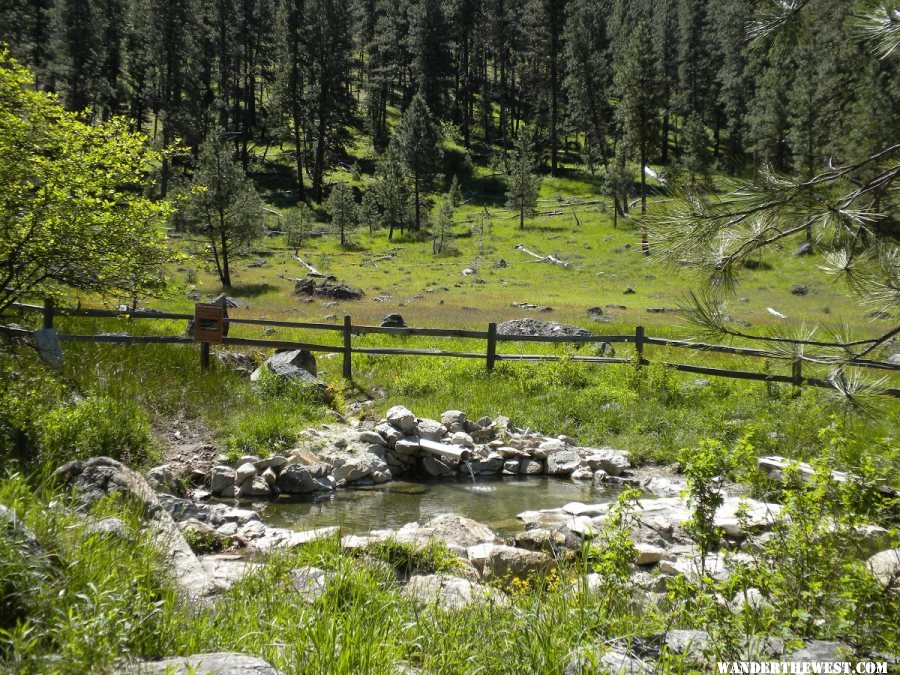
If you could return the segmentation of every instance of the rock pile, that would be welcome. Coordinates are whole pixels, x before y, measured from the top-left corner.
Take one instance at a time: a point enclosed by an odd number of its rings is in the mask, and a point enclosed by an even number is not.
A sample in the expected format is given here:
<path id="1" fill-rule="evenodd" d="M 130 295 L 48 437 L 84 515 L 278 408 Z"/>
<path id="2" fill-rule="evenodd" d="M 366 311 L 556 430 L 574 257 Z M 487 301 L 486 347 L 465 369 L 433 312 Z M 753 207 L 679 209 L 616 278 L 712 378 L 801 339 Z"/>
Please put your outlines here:
<path id="1" fill-rule="evenodd" d="M 245 456 L 232 463 L 222 463 L 212 468 L 206 480 L 212 494 L 219 497 L 255 499 L 287 494 L 305 494 L 330 491 L 350 484 L 360 486 L 384 483 L 403 475 L 424 475 L 434 477 L 544 474 L 580 480 L 600 482 L 621 476 L 631 467 L 625 453 L 608 448 L 579 447 L 566 436 L 548 437 L 529 430 L 517 429 L 506 417 L 484 418 L 471 422 L 463 411 L 448 410 L 437 420 L 417 417 L 404 406 L 395 406 L 377 423 L 366 422 L 353 426 L 326 426 L 301 432 L 299 446 L 283 454 L 267 457 Z"/>

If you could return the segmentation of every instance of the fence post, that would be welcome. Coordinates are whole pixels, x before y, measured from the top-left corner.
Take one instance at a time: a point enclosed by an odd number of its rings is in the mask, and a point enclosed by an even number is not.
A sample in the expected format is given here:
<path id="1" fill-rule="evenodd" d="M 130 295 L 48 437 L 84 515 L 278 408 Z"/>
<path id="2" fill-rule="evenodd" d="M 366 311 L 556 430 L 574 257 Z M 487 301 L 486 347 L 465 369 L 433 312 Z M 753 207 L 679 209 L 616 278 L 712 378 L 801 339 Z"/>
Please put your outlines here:
<path id="1" fill-rule="evenodd" d="M 643 355 L 644 345 L 644 326 L 637 326 L 635 330 L 635 347 L 638 359 L 637 360 L 638 367 L 644 365 L 644 359 Z"/>
<path id="2" fill-rule="evenodd" d="M 802 362 L 799 358 L 792 361 L 792 373 L 791 373 L 795 396 L 799 395 L 803 380 L 802 375 Z"/>
<path id="3" fill-rule="evenodd" d="M 43 315 L 43 329 L 49 329 L 53 328 L 54 306 L 54 301 L 50 297 L 44 300 Z"/>
<path id="4" fill-rule="evenodd" d="M 210 352 L 211 350 L 209 342 L 200 342 L 200 365 L 203 370 L 207 370 L 210 365 Z"/>
<path id="5" fill-rule="evenodd" d="M 488 329 L 486 357 L 486 363 L 487 371 L 491 372 L 494 367 L 496 359 L 496 350 L 497 324 L 492 322 L 488 324 Z"/>
<path id="6" fill-rule="evenodd" d="M 352 380 L 352 360 L 351 331 L 352 323 L 351 316 L 345 314 L 344 318 L 343 341 L 344 350 L 343 355 L 343 377 L 348 380 Z"/>

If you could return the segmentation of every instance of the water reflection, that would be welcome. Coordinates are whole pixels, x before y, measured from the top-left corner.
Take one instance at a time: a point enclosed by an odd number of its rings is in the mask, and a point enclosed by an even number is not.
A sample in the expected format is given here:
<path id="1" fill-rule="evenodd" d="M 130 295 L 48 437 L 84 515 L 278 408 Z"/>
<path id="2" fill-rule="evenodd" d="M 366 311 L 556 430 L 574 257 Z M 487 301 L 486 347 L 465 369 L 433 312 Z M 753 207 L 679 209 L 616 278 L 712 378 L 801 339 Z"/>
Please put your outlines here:
<path id="1" fill-rule="evenodd" d="M 571 501 L 594 503 L 614 500 L 619 489 L 545 476 L 481 478 L 473 485 L 468 477 L 430 482 L 394 482 L 375 487 L 343 489 L 330 494 L 302 500 L 280 501 L 258 506 L 266 522 L 270 525 L 295 529 L 308 529 L 330 525 L 341 525 L 349 533 L 363 533 L 373 529 L 396 528 L 413 521 L 423 523 L 442 513 L 453 512 L 486 524 L 503 534 L 510 534 L 523 529 L 514 516 L 523 511 L 559 507 Z"/>

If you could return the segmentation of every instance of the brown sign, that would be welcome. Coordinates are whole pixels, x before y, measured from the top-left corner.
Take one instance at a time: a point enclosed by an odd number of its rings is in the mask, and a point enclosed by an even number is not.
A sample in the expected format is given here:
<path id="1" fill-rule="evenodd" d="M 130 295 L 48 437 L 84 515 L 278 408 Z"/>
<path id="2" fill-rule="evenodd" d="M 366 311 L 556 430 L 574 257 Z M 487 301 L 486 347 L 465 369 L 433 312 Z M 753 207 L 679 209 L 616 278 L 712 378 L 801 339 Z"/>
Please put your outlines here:
<path id="1" fill-rule="evenodd" d="M 195 310 L 193 332 L 194 342 L 221 343 L 224 332 L 224 322 L 226 315 L 223 306 L 218 304 L 195 304 Z"/>

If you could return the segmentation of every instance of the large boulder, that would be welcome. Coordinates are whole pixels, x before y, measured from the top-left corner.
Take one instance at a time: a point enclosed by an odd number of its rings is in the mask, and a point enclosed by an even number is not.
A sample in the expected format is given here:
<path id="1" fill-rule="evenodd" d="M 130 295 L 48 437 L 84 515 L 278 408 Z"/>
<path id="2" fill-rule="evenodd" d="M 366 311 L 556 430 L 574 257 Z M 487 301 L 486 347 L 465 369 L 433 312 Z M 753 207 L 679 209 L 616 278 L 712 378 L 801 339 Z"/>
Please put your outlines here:
<path id="1" fill-rule="evenodd" d="M 631 467 L 627 458 L 620 453 L 610 448 L 602 448 L 590 451 L 585 461 L 592 470 L 604 470 L 608 475 L 617 476 Z"/>
<path id="2" fill-rule="evenodd" d="M 514 578 L 524 579 L 547 574 L 553 566 L 553 559 L 546 554 L 503 545 L 495 545 L 486 551 L 482 575 L 483 579 L 508 583 Z"/>
<path id="3" fill-rule="evenodd" d="M 900 547 L 879 552 L 867 560 L 867 566 L 878 581 L 884 585 L 887 586 L 900 582 Z"/>
<path id="4" fill-rule="evenodd" d="M 594 334 L 581 327 L 549 321 L 544 321 L 528 318 L 522 318 L 504 322 L 498 325 L 496 332 L 500 335 L 529 336 L 543 336 L 547 337 L 560 336 L 590 336 Z"/>
<path id="5" fill-rule="evenodd" d="M 324 464 L 311 465 L 291 464 L 284 469 L 278 476 L 276 484 L 280 491 L 287 494 L 303 494 L 321 491 L 330 491 L 334 489 L 333 484 L 325 477 Z"/>
<path id="6" fill-rule="evenodd" d="M 146 662 L 136 664 L 126 667 L 118 672 L 139 675 L 279 675 L 279 671 L 260 658 L 238 653 L 221 652 L 200 654 L 184 657 L 173 657 L 158 661 Z"/>
<path id="7" fill-rule="evenodd" d="M 146 517 L 151 517 L 160 510 L 160 503 L 154 492 L 141 475 L 118 461 L 107 457 L 93 457 L 85 460 L 76 460 L 65 464 L 55 471 L 56 478 L 64 485 L 74 489 L 76 499 L 80 507 L 86 510 L 97 501 L 113 494 L 119 494 L 127 501 L 139 505 Z"/>
<path id="8" fill-rule="evenodd" d="M 416 429 L 416 416 L 404 406 L 397 404 L 388 410 L 385 418 L 388 424 L 406 435 L 411 435 L 415 433 Z"/>
<path id="9" fill-rule="evenodd" d="M 501 539 L 489 528 L 471 519 L 450 513 L 439 515 L 426 523 L 423 527 L 433 532 L 433 536 L 443 540 L 448 544 L 455 544 L 462 547 L 467 547 L 482 543 L 492 543 L 501 544 Z"/>
<path id="10" fill-rule="evenodd" d="M 499 590 L 473 582 L 463 578 L 443 575 L 417 575 L 410 578 L 402 592 L 403 596 L 423 606 L 433 606 L 446 611 L 460 609 L 472 603 L 497 602 L 506 602 L 506 596 Z"/>
<path id="11" fill-rule="evenodd" d="M 368 453 L 360 455 L 354 456 L 348 458 L 341 464 L 333 469 L 333 475 L 336 482 L 354 482 L 377 472 L 385 472 L 389 471 L 389 467 L 381 457 L 371 453 Z"/>
<path id="12" fill-rule="evenodd" d="M 250 379 L 255 382 L 261 378 L 265 370 L 279 377 L 318 383 L 317 377 L 317 366 L 315 358 L 312 353 L 306 350 L 299 349 L 277 353 L 271 357 L 251 374 Z"/>
<path id="13" fill-rule="evenodd" d="M 551 475 L 570 475 L 582 465 L 582 459 L 579 453 L 574 450 L 557 450 L 547 455 L 547 473 Z"/>

